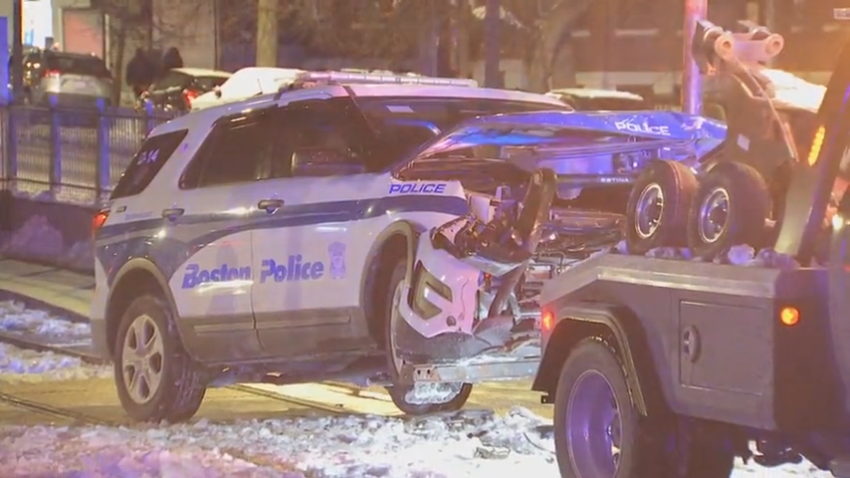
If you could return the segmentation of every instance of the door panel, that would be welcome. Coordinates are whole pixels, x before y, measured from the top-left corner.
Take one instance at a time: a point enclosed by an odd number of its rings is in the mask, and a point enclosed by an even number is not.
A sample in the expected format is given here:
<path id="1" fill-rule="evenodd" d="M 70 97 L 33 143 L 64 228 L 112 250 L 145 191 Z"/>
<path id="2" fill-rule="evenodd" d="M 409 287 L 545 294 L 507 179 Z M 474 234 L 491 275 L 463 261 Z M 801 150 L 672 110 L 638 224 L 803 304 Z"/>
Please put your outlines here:
<path id="1" fill-rule="evenodd" d="M 161 240 L 178 240 L 188 253 L 169 281 L 180 319 L 191 333 L 190 345 L 195 355 L 205 361 L 252 359 L 262 354 L 254 325 L 251 297 L 252 284 L 256 271 L 252 270 L 251 223 L 257 217 L 249 212 L 251 188 L 247 186 L 235 188 L 231 186 L 184 191 L 180 200 L 168 209 L 183 210 L 183 215 L 172 216 Z"/>

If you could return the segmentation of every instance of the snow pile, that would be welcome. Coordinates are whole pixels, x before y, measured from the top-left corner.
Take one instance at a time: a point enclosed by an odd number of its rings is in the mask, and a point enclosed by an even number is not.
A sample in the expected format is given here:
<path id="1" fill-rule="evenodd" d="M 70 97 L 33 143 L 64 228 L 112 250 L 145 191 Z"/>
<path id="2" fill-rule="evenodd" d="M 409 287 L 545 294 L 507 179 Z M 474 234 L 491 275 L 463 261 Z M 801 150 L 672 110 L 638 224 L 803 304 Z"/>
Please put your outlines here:
<path id="1" fill-rule="evenodd" d="M 13 301 L 2 301 L 0 305 L 0 331 L 18 334 L 34 335 L 46 339 L 62 339 L 63 341 L 90 340 L 91 330 L 89 323 L 81 323 L 57 318 L 45 311 L 27 308 L 21 303 Z"/>
<path id="2" fill-rule="evenodd" d="M 738 245 L 730 248 L 727 253 L 715 258 L 712 262 L 718 264 L 726 264 L 750 267 L 757 267 L 787 269 L 794 269 L 800 266 L 793 257 L 779 253 L 769 248 L 761 249 L 757 253 L 753 247 L 746 245 Z M 695 257 L 689 248 L 660 247 L 651 250 L 646 253 L 646 257 L 671 260 L 676 260 L 702 262 L 701 258 Z M 625 239 L 608 251 L 602 252 L 627 255 L 628 251 Z"/>
<path id="3" fill-rule="evenodd" d="M 49 352 L 40 352 L 22 349 L 8 344 L 0 343 L 0 381 L 27 381 L 68 380 L 94 378 L 112 378 L 112 367 L 87 364 L 78 358 Z M 91 332 L 89 324 L 72 322 L 57 318 L 46 312 L 27 308 L 18 302 L 6 301 L 0 303 L 0 332 L 25 339 L 34 340 L 44 344 L 54 343 L 60 345 L 90 343 Z"/>
<path id="4" fill-rule="evenodd" d="M 14 381 L 32 382 L 66 380 L 76 380 L 94 378 L 112 378 L 112 368 L 107 366 L 87 364 L 78 358 L 47 352 L 41 352 L 23 349 L 8 344 L 0 343 L 0 383 Z"/>
<path id="5" fill-rule="evenodd" d="M 547 421 L 522 408 L 515 408 L 502 418 L 486 412 L 469 411 L 414 419 L 366 416 L 309 417 L 287 420 L 241 421 L 229 424 L 214 424 L 203 419 L 193 424 L 131 428 L 97 427 L 0 427 L 0 463 L 4 463 L 4 476 L 148 477 L 153 476 L 192 478 L 233 477 L 324 478 L 375 477 L 390 478 L 465 478 L 503 476 L 559 477 Z M 798 476 L 829 477 L 808 463 L 768 470 L 738 462 L 732 477 L 756 476 L 777 478 Z"/>
<path id="6" fill-rule="evenodd" d="M 24 225 L 12 233 L 0 238 L 0 254 L 34 260 L 45 261 L 58 266 L 80 269 L 91 269 L 94 262 L 94 249 L 91 241 L 80 241 L 67 248 L 61 231 L 53 226 L 45 216 L 37 215 L 28 219 Z"/>
<path id="7" fill-rule="evenodd" d="M 431 418 L 405 419 L 371 416 L 314 417 L 291 420 L 243 421 L 233 424 L 214 424 L 201 420 L 194 424 L 132 429 L 103 427 L 78 428 L 58 427 L 0 428 L 0 462 L 4 463 L 4 476 L 81 476 L 169 476 L 192 477 L 234 476 L 303 478 L 398 477 L 428 477 L 517 476 L 521 474 L 543 478 L 559 476 L 550 450 L 534 445 L 529 436 L 539 436 L 538 427 L 547 422 L 527 410 L 517 408 L 504 417 L 471 411 Z"/>

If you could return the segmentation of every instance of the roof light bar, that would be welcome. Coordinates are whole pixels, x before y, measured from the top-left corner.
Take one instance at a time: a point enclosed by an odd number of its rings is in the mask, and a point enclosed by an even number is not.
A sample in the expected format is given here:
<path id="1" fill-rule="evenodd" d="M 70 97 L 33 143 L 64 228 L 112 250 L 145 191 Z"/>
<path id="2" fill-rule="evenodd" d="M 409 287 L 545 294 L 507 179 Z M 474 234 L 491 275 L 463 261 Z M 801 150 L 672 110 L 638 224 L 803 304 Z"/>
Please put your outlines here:
<path id="1" fill-rule="evenodd" d="M 323 72 L 306 72 L 298 75 L 298 81 L 307 82 L 352 83 L 412 85 L 439 86 L 477 87 L 478 83 L 474 80 L 449 78 L 427 77 L 411 75 L 366 73 L 343 72 L 337 71 Z"/>

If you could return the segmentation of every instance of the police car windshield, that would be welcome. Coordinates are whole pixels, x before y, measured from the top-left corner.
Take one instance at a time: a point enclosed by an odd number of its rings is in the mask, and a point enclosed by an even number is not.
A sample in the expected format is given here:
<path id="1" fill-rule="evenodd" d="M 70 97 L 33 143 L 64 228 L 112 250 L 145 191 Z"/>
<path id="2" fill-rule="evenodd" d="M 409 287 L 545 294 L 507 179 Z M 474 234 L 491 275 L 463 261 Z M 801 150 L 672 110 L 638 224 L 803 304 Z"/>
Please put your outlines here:
<path id="1" fill-rule="evenodd" d="M 497 114 L 557 110 L 571 110 L 567 105 L 561 107 L 546 103 L 527 102 L 477 98 L 415 97 L 360 97 L 356 100 L 375 131 L 383 150 L 381 155 L 389 161 L 387 165 L 392 164 L 447 130 L 451 129 L 466 119 Z"/>

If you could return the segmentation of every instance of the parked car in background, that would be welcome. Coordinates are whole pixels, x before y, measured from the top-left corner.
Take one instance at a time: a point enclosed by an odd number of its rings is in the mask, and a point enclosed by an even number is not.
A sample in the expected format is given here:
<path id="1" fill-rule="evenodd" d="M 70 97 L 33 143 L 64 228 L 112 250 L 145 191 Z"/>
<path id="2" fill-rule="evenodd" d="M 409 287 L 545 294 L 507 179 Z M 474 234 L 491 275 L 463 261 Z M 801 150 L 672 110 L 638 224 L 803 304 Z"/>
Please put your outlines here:
<path id="1" fill-rule="evenodd" d="M 195 99 L 204 94 L 212 91 L 226 82 L 233 75 L 228 72 L 208 69 L 192 68 L 176 68 L 169 71 L 166 75 L 155 82 L 147 91 L 142 93 L 140 101 L 150 101 L 155 109 L 177 112 L 186 112 L 190 110 Z"/>
<path id="2" fill-rule="evenodd" d="M 596 89 L 584 88 L 563 88 L 553 90 L 547 93 L 548 96 L 558 99 L 577 110 L 584 111 L 593 111 L 597 110 L 616 111 L 643 110 L 647 108 L 647 103 L 643 97 L 633 93 L 615 90 Z"/>
<path id="3" fill-rule="evenodd" d="M 82 54 L 40 49 L 32 49 L 23 56 L 23 102 L 35 105 L 48 105 L 50 96 L 56 96 L 59 105 L 68 106 L 93 107 L 101 99 L 108 106 L 111 102 L 113 82 L 112 76 L 103 59 L 93 54 Z"/>
<path id="4" fill-rule="evenodd" d="M 265 94 L 274 93 L 281 87 L 294 82 L 298 75 L 304 73 L 304 70 L 295 69 L 262 67 L 249 67 L 238 70 L 219 86 L 195 98 L 190 104 L 193 111 Z"/>

